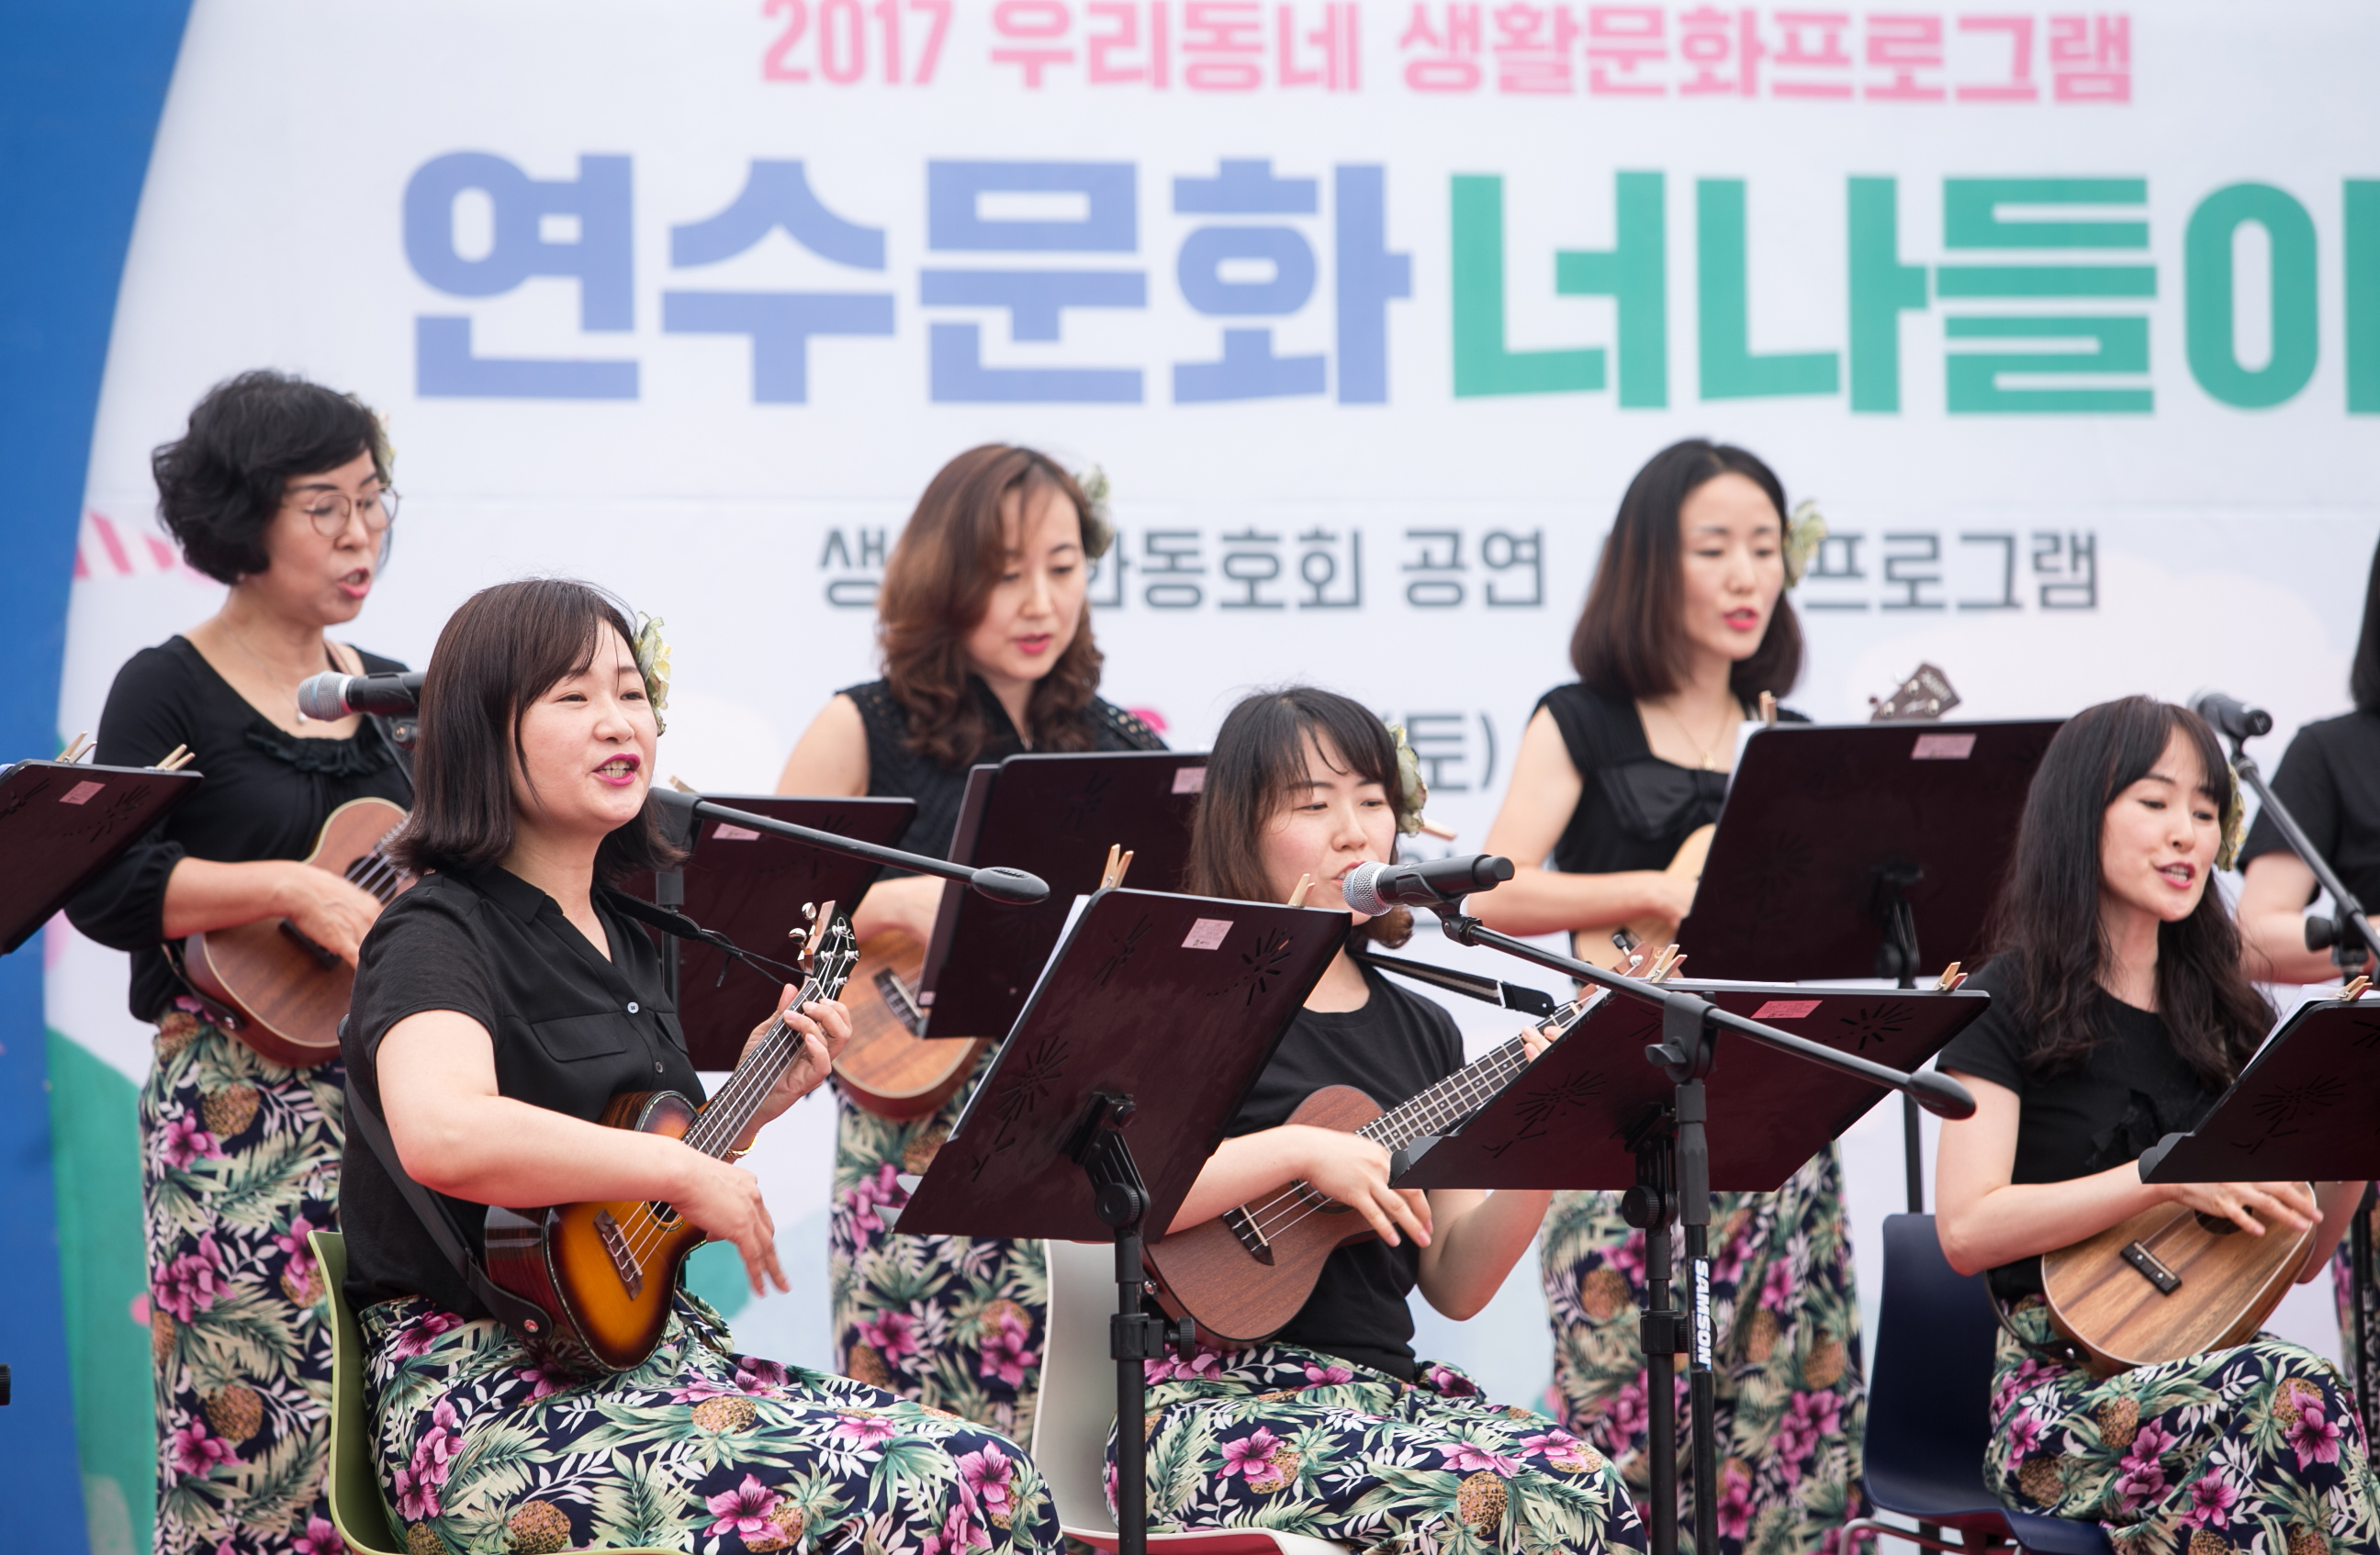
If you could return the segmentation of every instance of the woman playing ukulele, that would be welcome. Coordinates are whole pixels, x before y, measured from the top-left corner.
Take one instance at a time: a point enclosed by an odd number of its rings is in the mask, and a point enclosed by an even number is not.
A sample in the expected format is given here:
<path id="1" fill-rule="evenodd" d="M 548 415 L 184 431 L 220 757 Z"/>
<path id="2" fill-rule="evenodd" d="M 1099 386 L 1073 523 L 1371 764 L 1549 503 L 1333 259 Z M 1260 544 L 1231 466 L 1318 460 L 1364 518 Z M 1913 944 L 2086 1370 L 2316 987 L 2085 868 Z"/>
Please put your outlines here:
<path id="1" fill-rule="evenodd" d="M 2165 1133 L 2193 1127 L 2264 1040 L 2271 1012 L 2241 971 L 2239 931 L 2209 876 L 2222 862 L 2240 797 L 2212 730 L 2189 710 L 2137 696 L 2084 709 L 2057 733 L 2034 780 L 1992 934 L 2000 953 L 1973 980 L 1995 1002 L 1937 1061 L 1976 1097 L 1975 1115 L 1942 1126 L 1937 1166 L 1938 1233 L 1949 1262 L 1966 1274 L 1987 1271 L 1996 1297 L 2017 1303 L 1999 1350 L 1985 1478 L 2010 1507 L 2103 1524 L 2121 1549 L 2380 1550 L 2380 1501 L 2348 1391 L 2332 1364 L 2273 1337 L 2100 1379 L 2064 1359 L 2041 1298 L 2039 1255 L 2074 1244 L 2158 1203 L 2178 1201 L 2260 1236 L 2316 1231 L 2299 1280 L 2322 1272 L 2362 1186 L 2290 1182 L 2143 1185 L 2135 1159 Z"/>
<path id="2" fill-rule="evenodd" d="M 1665 870 L 1692 833 L 1716 819 L 1734 761 L 1739 729 L 1765 693 L 1782 695 L 1799 676 L 1803 639 L 1786 591 L 1793 540 L 1782 484 L 1765 463 L 1742 449 L 1690 440 L 1658 453 L 1633 478 L 1608 538 L 1572 643 L 1579 681 L 1546 694 L 1523 736 L 1511 788 L 1484 846 L 1514 861 L 1516 878 L 1472 900 L 1482 920 L 1511 934 L 1573 931 L 1580 956 L 1615 964 L 1608 927 L 1634 921 L 1656 949 L 1673 936 L 1692 900 L 1698 869 Z M 1712 1208 L 1720 1536 L 1728 1555 L 1757 1546 L 1815 1549 L 1827 1530 L 1859 1512 L 1863 1382 L 1858 1365 L 1858 1308 L 1837 1149 L 1830 1145 L 1774 1194 L 1718 1194 Z M 1541 1272 L 1555 1330 L 1555 1387 L 1566 1428 L 1610 1446 L 1640 1495 L 1646 1488 L 1645 1366 L 1638 1322 L 1645 1236 L 1623 1222 L 1614 1193 L 1557 1193 L 1541 1244 Z"/>
<path id="3" fill-rule="evenodd" d="M 398 848 L 425 878 L 385 911 L 363 947 L 344 1046 L 358 1102 L 377 1107 L 403 1171 L 433 1193 L 476 1252 L 489 1205 L 528 1207 L 589 1200 L 656 1202 L 742 1253 L 754 1291 L 785 1287 L 768 1209 L 750 1172 L 671 1137 L 596 1123 L 614 1094 L 665 1090 L 702 1099 L 651 939 L 613 903 L 611 882 L 671 862 L 649 791 L 659 720 L 624 611 L 584 584 L 543 580 L 504 585 L 474 595 L 443 629 L 422 693 L 419 802 Z M 346 1155 L 346 1293 L 364 1335 L 366 1402 L 384 1499 L 409 1550 L 651 1547 L 709 1551 L 818 1549 L 1054 1553 L 1059 1529 L 1038 1477 L 1013 1440 L 869 1387 L 735 1354 L 717 1313 L 681 1289 L 654 1352 L 628 1370 L 559 1376 L 485 1310 L 405 1197 L 388 1163 L 358 1135 Z M 843 1005 L 818 1000 L 784 1015 L 803 1051 L 761 1103 L 738 1146 L 823 1079 L 850 1027 Z"/>
<path id="4" fill-rule="evenodd" d="M 1378 1236 L 1335 1251 L 1299 1314 L 1270 1341 L 1148 1363 L 1149 1498 L 1153 1525 L 1179 1529 L 1257 1525 L 1367 1547 L 1587 1552 L 1645 1546 L 1645 1534 L 1615 1469 L 1592 1448 L 1526 1408 L 1491 1406 L 1459 1371 L 1415 1360 L 1407 1294 L 1416 1286 L 1440 1312 L 1466 1319 L 1486 1306 L 1538 1228 L 1548 1193 L 1391 1189 L 1387 1151 L 1359 1136 L 1285 1121 L 1319 1087 L 1354 1085 L 1391 1107 L 1463 1067 L 1463 1043 L 1452 1020 L 1435 1006 L 1390 984 L 1342 950 L 1307 998 L 1172 1223 L 1180 1231 L 1302 1181 L 1356 1211 Z M 1362 862 L 1390 861 L 1397 831 L 1418 828 L 1420 793 L 1401 781 L 1396 743 L 1375 717 L 1349 699 L 1307 687 L 1250 696 L 1229 714 L 1216 738 L 1193 841 L 1192 889 L 1203 895 L 1281 902 L 1310 877 L 1313 906 L 1341 907 L 1344 876 Z M 1378 920 L 1357 916 L 1355 938 L 1400 946 L 1412 928 L 1402 909 Z"/>
<path id="5" fill-rule="evenodd" d="M 298 683 L 319 671 L 395 671 L 404 666 L 329 640 L 325 631 L 357 617 L 382 567 L 395 508 L 387 446 L 375 414 L 350 395 L 261 370 L 218 384 L 192 411 L 186 435 L 154 452 L 161 517 L 188 565 L 229 586 L 222 608 L 205 622 L 133 656 L 116 676 L 99 725 L 97 761 L 141 767 L 185 748 L 203 778 L 196 792 L 68 904 L 69 920 L 94 941 L 131 953 L 130 1010 L 157 1028 L 156 1058 L 139 1104 L 158 1444 L 157 1555 L 322 1549 L 334 1536 L 323 1492 L 332 1347 L 308 1232 L 334 1226 L 343 1124 L 341 1063 L 286 1067 L 243 1045 L 176 973 L 184 937 L 276 918 L 350 963 L 381 904 L 337 874 L 303 863 L 333 810 L 359 798 L 410 803 L 410 787 L 381 730 L 360 717 L 313 722 L 298 708 Z"/>
<path id="6" fill-rule="evenodd" d="M 1112 535 L 1080 484 L 1045 454 L 996 443 L 961 453 L 934 476 L 892 551 L 879 601 L 884 678 L 838 693 L 805 733 L 783 770 L 780 793 L 912 797 L 917 813 L 899 847 L 947 857 L 969 766 L 1022 752 L 1160 750 L 1163 744 L 1144 722 L 1097 696 L 1102 657 L 1092 637 L 1087 600 L 1087 570 Z M 1029 1437 L 1045 1324 L 1045 1281 L 1038 1242 L 892 1236 L 883 1214 L 906 1201 L 896 1176 L 923 1171 L 965 1103 L 974 1077 L 930 1116 L 904 1123 L 873 1115 L 842 1092 L 830 1233 L 835 1347 L 848 1375 L 1020 1436 Z M 939 879 L 913 876 L 879 879 L 852 914 L 862 945 L 887 929 L 926 946 L 943 891 Z"/>

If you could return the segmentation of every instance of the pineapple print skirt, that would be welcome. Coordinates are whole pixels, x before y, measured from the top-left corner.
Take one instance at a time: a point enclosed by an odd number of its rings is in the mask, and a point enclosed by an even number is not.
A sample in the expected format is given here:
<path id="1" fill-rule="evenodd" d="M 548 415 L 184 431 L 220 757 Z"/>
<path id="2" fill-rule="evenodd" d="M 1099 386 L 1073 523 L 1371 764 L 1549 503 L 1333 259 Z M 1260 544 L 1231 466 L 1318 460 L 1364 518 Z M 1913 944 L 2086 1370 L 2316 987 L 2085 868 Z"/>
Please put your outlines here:
<path id="1" fill-rule="evenodd" d="M 1533 1410 L 1491 1405 L 1460 1370 L 1425 1361 L 1414 1384 L 1301 1347 L 1276 1344 L 1147 1362 L 1150 1528 L 1173 1531 L 1243 1526 L 1295 1532 L 1369 1549 L 1393 1549 L 1414 1555 L 1498 1550 L 1573 1555 L 1645 1549 L 1646 1536 L 1615 1467 L 1596 1450 Z M 1111 1507 L 1115 1488 L 1113 1433 L 1110 1434 L 1108 1490 Z"/>
<path id="2" fill-rule="evenodd" d="M 160 1019 L 154 1063 L 140 1101 L 151 1333 L 158 1430 L 156 1555 L 333 1555 L 340 1547 L 323 1498 L 331 1384 L 331 1340 L 321 1277 L 306 1237 L 314 1229 L 334 1229 L 343 1131 L 343 1067 L 337 1059 L 306 1070 L 274 1065 L 203 1019 L 175 1009 Z"/>
<path id="3" fill-rule="evenodd" d="M 1711 1240 L 1719 1555 L 1756 1555 L 1835 1549 L 1842 1523 L 1865 1513 L 1859 1452 L 1865 1405 L 1851 1234 L 1844 1219 L 1839 1155 L 1831 1144 L 1773 1194 L 1713 1194 Z M 1617 1457 L 1633 1493 L 1643 1498 L 1648 1486 L 1646 1381 L 1638 1320 L 1645 1282 L 1645 1236 L 1622 1220 L 1616 1193 L 1556 1193 L 1540 1238 L 1541 1271 L 1554 1332 L 1554 1404 L 1566 1428 Z M 1691 1548 L 1693 1492 L 1684 1368 L 1682 1356 L 1675 1392 L 1682 1492 L 1680 1550 Z M 1682 1272 L 1682 1236 L 1672 1236 Z"/>
<path id="4" fill-rule="evenodd" d="M 585 1548 L 654 1547 L 713 1555 L 805 1550 L 844 1555 L 896 1550 L 910 1555 L 1056 1555 L 1062 1540 L 1041 1477 L 1014 1441 L 943 1412 L 851 1381 L 732 1353 L 727 1328 L 710 1307 L 682 1291 L 660 1345 L 639 1368 L 590 1379 L 552 1376 L 497 1322 L 465 1320 L 418 1298 L 379 1302 L 358 1314 L 370 1360 L 365 1387 L 385 1501 L 409 1555 L 482 1551 L 523 1555 Z"/>
<path id="5" fill-rule="evenodd" d="M 2345 1382 L 2335 1366 L 2301 1347 L 2263 1334 L 2246 1344 L 2128 1371 L 2105 1380 L 2031 1353 L 2003 1333 L 1993 1384 L 1992 1435 L 1984 1467 L 1985 1482 L 2011 1508 L 2102 1524 L 2119 1555 L 2220 1555 L 2234 1549 L 2264 1555 L 2372 1555 L 2380 1549 L 2379 1494 Z M 2011 1317 L 2012 1326 L 2035 1344 L 2052 1337 L 2046 1307 L 2030 1297 Z"/>

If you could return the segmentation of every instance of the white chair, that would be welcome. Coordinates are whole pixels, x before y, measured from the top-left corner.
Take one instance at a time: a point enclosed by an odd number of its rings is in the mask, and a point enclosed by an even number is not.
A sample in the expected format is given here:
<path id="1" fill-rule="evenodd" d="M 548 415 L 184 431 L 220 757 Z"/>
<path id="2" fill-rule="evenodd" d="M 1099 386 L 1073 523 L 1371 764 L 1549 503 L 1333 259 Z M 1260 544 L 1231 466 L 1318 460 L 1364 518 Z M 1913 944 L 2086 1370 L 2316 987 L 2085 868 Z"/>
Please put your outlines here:
<path id="1" fill-rule="evenodd" d="M 1117 1309 L 1113 1247 L 1049 1240 L 1047 1249 L 1049 1304 L 1040 1389 L 1031 1451 L 1051 1495 L 1064 1534 L 1103 1550 L 1117 1551 L 1120 1538 L 1105 1500 L 1106 1440 L 1115 1419 L 1115 1364 L 1109 1355 L 1109 1317 Z M 1182 1533 L 1150 1533 L 1148 1548 L 1173 1555 L 1346 1555 L 1349 1546 L 1293 1533 L 1231 1528 Z"/>

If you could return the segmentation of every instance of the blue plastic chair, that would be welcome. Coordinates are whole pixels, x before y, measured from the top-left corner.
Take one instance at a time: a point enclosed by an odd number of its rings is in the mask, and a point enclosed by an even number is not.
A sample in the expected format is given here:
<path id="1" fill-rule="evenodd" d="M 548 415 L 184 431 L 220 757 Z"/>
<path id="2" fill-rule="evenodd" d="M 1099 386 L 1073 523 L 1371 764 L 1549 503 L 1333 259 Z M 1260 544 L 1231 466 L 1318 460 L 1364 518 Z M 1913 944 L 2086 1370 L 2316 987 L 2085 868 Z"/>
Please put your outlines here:
<path id="1" fill-rule="evenodd" d="M 1984 1483 L 1982 1467 L 1989 1434 L 1989 1395 L 1998 1328 L 1983 1277 L 1957 1274 L 1941 1253 L 1933 1215 L 1900 1214 L 1886 1218 L 1884 1284 L 1864 1437 L 1864 1484 L 1876 1510 L 1961 1533 L 1961 1544 L 1925 1538 L 1894 1525 L 1865 1518 L 1848 1525 L 1853 1537 L 1894 1537 L 1942 1550 L 1969 1550 L 2010 1541 L 2039 1555 L 2110 1555 L 2110 1544 L 2099 1525 L 2007 1510 Z"/>

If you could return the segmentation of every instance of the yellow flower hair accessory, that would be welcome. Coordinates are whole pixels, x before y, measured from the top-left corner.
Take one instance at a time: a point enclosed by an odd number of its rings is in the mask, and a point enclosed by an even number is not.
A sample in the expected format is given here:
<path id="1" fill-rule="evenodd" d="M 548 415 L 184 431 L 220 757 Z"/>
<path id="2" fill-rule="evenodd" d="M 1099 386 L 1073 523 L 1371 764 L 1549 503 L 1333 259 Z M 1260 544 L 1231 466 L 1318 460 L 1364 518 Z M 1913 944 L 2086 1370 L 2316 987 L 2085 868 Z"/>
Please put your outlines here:
<path id="1" fill-rule="evenodd" d="M 1111 483 L 1102 467 L 1095 463 L 1077 474 L 1076 481 L 1084 495 L 1087 506 L 1083 518 L 1083 545 L 1086 555 L 1094 560 L 1102 557 L 1112 545 L 1115 536 L 1110 510 Z"/>
<path id="2" fill-rule="evenodd" d="M 1423 830 L 1423 811 L 1427 800 L 1427 790 L 1421 775 L 1420 758 L 1408 742 L 1405 728 L 1393 724 L 1386 726 L 1395 746 L 1398 785 L 1394 804 L 1397 833 L 1410 837 Z"/>
<path id="3" fill-rule="evenodd" d="M 2228 791 L 2221 812 L 2221 838 L 2215 862 L 2216 869 L 2228 872 L 2233 870 L 2246 838 L 2243 797 L 2236 771 L 2227 765 L 2227 774 L 2230 779 Z"/>
<path id="4" fill-rule="evenodd" d="M 667 705 L 671 669 L 671 649 L 661 634 L 662 618 L 640 616 L 638 628 L 632 649 L 655 718 L 657 733 L 665 732 L 664 712 Z"/>
<path id="5" fill-rule="evenodd" d="M 1813 500 L 1805 500 L 1794 507 L 1787 524 L 1783 548 L 1786 585 L 1788 588 L 1797 585 L 1828 532 L 1827 522 Z"/>

